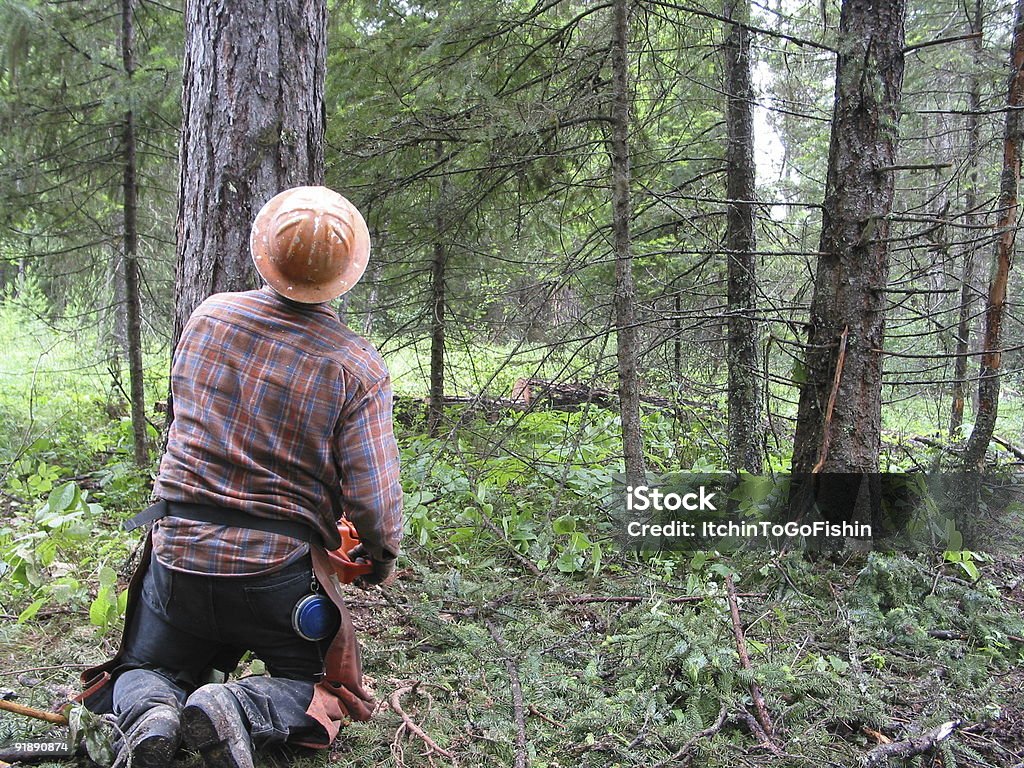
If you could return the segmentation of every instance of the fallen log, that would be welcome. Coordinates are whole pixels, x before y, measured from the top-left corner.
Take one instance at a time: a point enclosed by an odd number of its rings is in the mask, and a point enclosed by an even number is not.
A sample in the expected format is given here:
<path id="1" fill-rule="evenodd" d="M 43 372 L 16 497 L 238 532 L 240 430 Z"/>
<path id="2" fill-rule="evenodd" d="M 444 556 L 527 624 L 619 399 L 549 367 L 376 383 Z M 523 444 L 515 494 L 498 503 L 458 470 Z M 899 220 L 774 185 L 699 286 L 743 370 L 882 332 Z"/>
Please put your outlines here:
<path id="1" fill-rule="evenodd" d="M 559 382 L 536 378 L 521 378 L 515 382 L 511 395 L 511 400 L 523 408 L 547 407 L 553 410 L 574 410 L 583 405 L 590 404 L 611 410 L 618 409 L 618 395 L 616 391 L 586 384 Z M 681 405 L 696 407 L 710 407 L 708 403 L 682 399 L 675 400 L 656 395 L 640 394 L 641 405 L 658 410 L 673 411 Z"/>
<path id="2" fill-rule="evenodd" d="M 614 409 L 617 405 L 617 394 L 605 389 L 577 384 L 557 382 L 533 378 L 520 378 L 515 382 L 510 399 L 521 408 L 530 408 L 547 407 L 553 410 L 572 410 L 586 404 L 591 404 L 608 409 Z"/>
<path id="3" fill-rule="evenodd" d="M 510 397 L 446 395 L 441 404 L 442 409 L 456 408 L 465 413 L 481 417 L 492 424 L 510 411 L 520 412 L 544 409 L 569 412 L 590 405 L 613 411 L 618 409 L 618 393 L 612 390 L 584 384 L 553 381 L 535 378 L 521 378 L 515 382 Z M 430 406 L 429 398 L 395 395 L 394 410 L 396 420 L 405 426 L 413 426 L 417 420 L 425 418 Z M 710 404 L 686 399 L 675 400 L 655 395 L 640 395 L 641 405 L 651 409 L 675 413 L 680 406 L 710 408 Z"/>
<path id="4" fill-rule="evenodd" d="M 521 406 L 509 399 L 475 396 L 452 396 L 445 397 L 442 403 L 442 409 L 459 408 L 462 412 L 481 417 L 489 423 L 494 423 L 510 411 L 522 410 Z M 425 397 L 412 397 L 395 395 L 394 400 L 394 419 L 405 427 L 414 427 L 418 421 L 425 419 L 430 407 L 429 399 Z"/>

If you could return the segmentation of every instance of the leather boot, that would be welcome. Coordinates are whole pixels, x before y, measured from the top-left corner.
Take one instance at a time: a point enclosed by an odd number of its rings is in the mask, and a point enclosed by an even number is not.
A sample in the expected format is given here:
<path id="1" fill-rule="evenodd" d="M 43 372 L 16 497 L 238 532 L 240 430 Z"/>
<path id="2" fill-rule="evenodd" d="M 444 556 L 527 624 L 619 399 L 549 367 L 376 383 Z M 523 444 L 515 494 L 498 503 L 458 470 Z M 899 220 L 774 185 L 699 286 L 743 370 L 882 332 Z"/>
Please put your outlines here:
<path id="1" fill-rule="evenodd" d="M 188 746 L 200 752 L 207 768 L 253 768 L 253 756 L 250 736 L 245 726 L 244 717 L 235 697 L 221 684 L 210 684 L 197 689 L 188 699 L 181 715 L 182 734 Z"/>
<path id="2" fill-rule="evenodd" d="M 126 735 L 126 748 L 130 750 L 132 768 L 166 768 L 172 760 L 180 744 L 179 713 L 175 708 L 167 705 L 156 705 L 142 716 Z"/>

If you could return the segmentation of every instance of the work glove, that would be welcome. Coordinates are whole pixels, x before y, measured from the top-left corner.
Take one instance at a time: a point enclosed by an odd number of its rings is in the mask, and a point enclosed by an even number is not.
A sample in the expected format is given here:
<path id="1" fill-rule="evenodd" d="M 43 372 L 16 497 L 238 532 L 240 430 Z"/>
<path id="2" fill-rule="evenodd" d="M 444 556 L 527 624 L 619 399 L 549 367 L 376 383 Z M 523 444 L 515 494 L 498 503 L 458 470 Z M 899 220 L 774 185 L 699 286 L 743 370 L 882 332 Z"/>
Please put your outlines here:
<path id="1" fill-rule="evenodd" d="M 395 558 L 384 560 L 373 559 L 361 543 L 349 551 L 347 556 L 354 562 L 368 562 L 372 564 L 373 569 L 370 573 L 361 575 L 353 581 L 354 585 L 363 589 L 382 583 L 393 573 L 395 565 Z"/>

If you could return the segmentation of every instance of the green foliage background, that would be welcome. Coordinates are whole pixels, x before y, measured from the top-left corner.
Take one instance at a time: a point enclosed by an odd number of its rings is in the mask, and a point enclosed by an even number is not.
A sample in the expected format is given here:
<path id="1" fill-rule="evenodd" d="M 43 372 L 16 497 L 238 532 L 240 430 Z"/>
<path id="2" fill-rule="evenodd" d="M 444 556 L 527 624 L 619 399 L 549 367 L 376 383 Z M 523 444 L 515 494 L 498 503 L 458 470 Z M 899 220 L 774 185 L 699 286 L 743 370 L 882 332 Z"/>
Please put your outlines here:
<path id="1" fill-rule="evenodd" d="M 347 726 L 330 754 L 290 757 L 311 767 L 342 760 L 354 765 L 513 765 L 516 755 L 516 716 L 510 675 L 520 680 L 530 766 L 651 766 L 668 759 L 692 739 L 691 758 L 709 766 L 853 764 L 876 743 L 874 731 L 899 739 L 952 719 L 970 726 L 941 750 L 946 765 L 1009 766 L 1024 742 L 1019 694 L 1024 653 L 1024 563 L 978 555 L 975 575 L 943 557 L 847 553 L 815 558 L 757 553 L 728 558 L 709 552 L 639 557 L 621 552 L 611 539 L 611 520 L 602 501 L 621 462 L 614 413 L 593 407 L 571 412 L 507 413 L 495 425 L 467 414 L 458 430 L 445 439 L 430 439 L 413 426 L 399 426 L 406 494 L 406 545 L 393 586 L 350 596 L 370 681 L 382 701 L 403 688 L 401 706 L 453 759 L 430 756 L 423 742 L 399 730 L 401 718 L 385 707 L 370 723 Z M 37 707 L 58 707 L 75 692 L 78 667 L 107 657 L 120 633 L 123 590 L 137 541 L 119 531 L 120 522 L 144 505 L 150 478 L 132 469 L 130 431 L 123 415 L 111 419 L 102 360 L 95 361 L 96 376 L 60 374 L 71 361 L 79 372 L 89 356 L 24 315 L 12 320 L 9 305 L 2 313 L 9 329 L 37 328 L 32 343 L 8 344 L 5 357 L 21 361 L 2 389 L 11 439 L 5 444 L 0 533 L 0 688 Z M 723 425 L 694 423 L 684 431 L 678 419 L 652 414 L 645 423 L 652 466 L 696 466 L 705 464 Z M 784 754 L 771 755 L 737 716 L 750 707 L 749 682 L 759 683 L 776 724 Z M 737 581 L 753 671 L 740 668 L 723 582 L 730 573 Z M 39 723 L 0 714 L 0 743 L 47 735 Z M 724 708 L 730 716 L 713 736 L 698 738 Z M 254 659 L 239 674 L 261 673 Z"/>
<path id="2" fill-rule="evenodd" d="M 375 241 L 372 269 L 338 309 L 381 348 L 396 384 L 408 542 L 393 587 L 351 596 L 368 670 L 380 700 L 418 680 L 400 704 L 461 765 L 512 765 L 518 748 L 512 675 L 521 682 L 529 764 L 537 766 L 652 766 L 692 743 L 679 765 L 854 765 L 883 735 L 898 740 L 948 720 L 964 719 L 964 729 L 915 765 L 1013 766 L 1024 752 L 1021 560 L 958 552 L 913 558 L 854 552 L 832 556 L 680 554 L 638 557 L 615 548 L 605 498 L 622 463 L 617 415 L 594 405 L 571 412 L 513 410 L 503 403 L 521 379 L 535 378 L 614 390 L 607 140 L 610 29 L 606 3 L 331 1 L 327 90 L 327 182 L 353 198 L 366 215 Z M 146 503 L 155 467 L 133 468 L 120 359 L 118 120 L 130 104 L 139 119 L 146 385 L 154 448 L 169 359 L 182 29 L 179 2 L 139 2 L 139 69 L 130 88 L 120 70 L 116 6 L 104 0 L 0 2 L 0 488 L 0 693 L 45 708 L 59 706 L 75 693 L 77 668 L 110 654 L 123 620 L 123 591 L 138 543 L 118 526 Z M 724 108 L 718 6 L 636 3 L 632 45 L 634 234 L 644 391 L 663 405 L 644 409 L 644 438 L 651 471 L 717 469 L 724 457 Z M 899 171 L 886 362 L 883 469 L 928 469 L 945 456 L 959 269 L 967 250 L 987 262 L 991 233 L 966 227 L 965 80 L 977 75 L 983 98 L 978 194 L 989 217 L 998 173 L 1010 2 L 989 3 L 980 59 L 961 43 L 924 48 L 908 55 L 900 162 L 949 167 Z M 756 5 L 753 22 L 788 37 L 754 35 L 762 135 L 774 134 L 780 153 L 759 171 L 760 339 L 768 385 L 766 468 L 783 472 L 788 465 L 806 310 L 820 226 L 834 70 L 832 53 L 791 38 L 836 45 L 838 2 Z M 477 401 L 450 409 L 440 438 L 424 435 L 429 323 L 428 260 L 439 241 L 448 250 L 448 393 Z M 372 722 L 348 727 L 330 756 L 300 756 L 308 764 L 442 765 L 384 708 Z M 1020 348 L 1024 341 L 1015 303 L 1007 328 L 1004 383 L 997 434 L 1018 445 L 1024 437 Z M 908 44 L 954 35 L 964 24 L 960 3 L 919 0 L 910 7 Z M 758 682 L 779 730 L 782 755 L 766 750 L 741 717 Z M 723 589 L 727 573 L 737 578 L 753 671 L 740 669 Z M 0 744 L 44 733 L 42 725 L 0 715 Z M 991 462 L 1007 468 L 1015 457 L 994 445 Z M 729 716 L 715 734 L 700 736 L 724 708 Z"/>

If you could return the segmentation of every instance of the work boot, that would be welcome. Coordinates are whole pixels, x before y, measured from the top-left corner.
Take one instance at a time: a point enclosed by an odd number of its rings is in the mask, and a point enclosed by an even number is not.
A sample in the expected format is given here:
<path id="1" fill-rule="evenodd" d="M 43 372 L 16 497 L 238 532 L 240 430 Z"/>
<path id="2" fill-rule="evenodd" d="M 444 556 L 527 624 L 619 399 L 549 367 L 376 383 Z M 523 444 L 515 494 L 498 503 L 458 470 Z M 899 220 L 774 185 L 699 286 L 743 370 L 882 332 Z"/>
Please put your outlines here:
<path id="1" fill-rule="evenodd" d="M 175 708 L 167 705 L 155 705 L 138 720 L 126 735 L 126 748 L 130 750 L 132 768 L 166 768 L 172 760 L 180 744 L 179 714 Z"/>
<path id="2" fill-rule="evenodd" d="M 181 716 L 182 734 L 188 746 L 200 752 L 207 768 L 253 768 L 253 757 L 250 736 L 243 722 L 244 718 L 236 699 L 223 685 L 209 684 L 198 689 L 189 697 Z"/>

